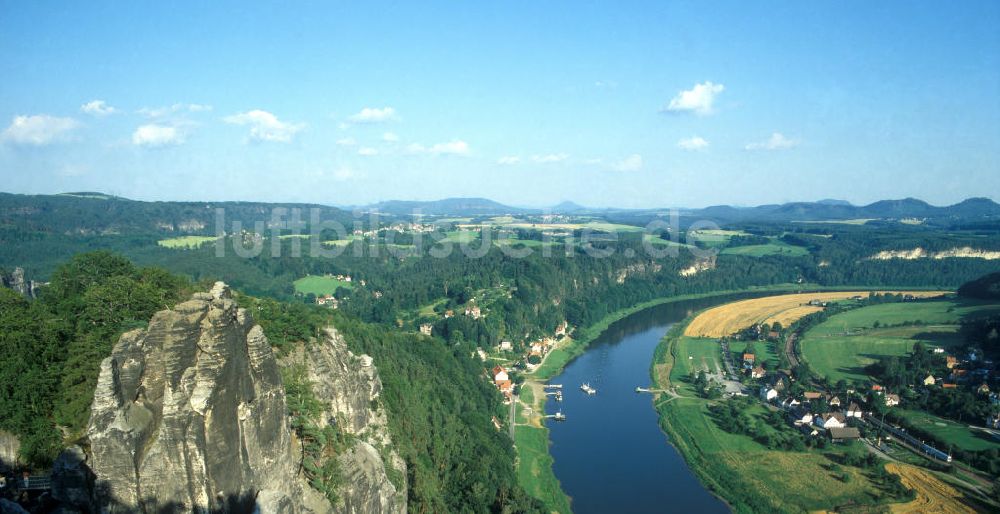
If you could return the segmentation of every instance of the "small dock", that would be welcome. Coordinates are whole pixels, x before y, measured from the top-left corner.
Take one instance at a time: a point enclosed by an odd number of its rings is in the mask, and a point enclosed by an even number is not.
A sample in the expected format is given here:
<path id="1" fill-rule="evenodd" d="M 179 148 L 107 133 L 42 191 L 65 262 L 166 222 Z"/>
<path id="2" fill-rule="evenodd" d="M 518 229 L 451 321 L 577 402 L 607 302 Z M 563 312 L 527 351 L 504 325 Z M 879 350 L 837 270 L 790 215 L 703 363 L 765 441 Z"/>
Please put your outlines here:
<path id="1" fill-rule="evenodd" d="M 545 418 L 557 420 L 555 421 L 564 421 L 566 420 L 566 416 L 560 411 L 552 415 L 546 415 Z"/>
<path id="2" fill-rule="evenodd" d="M 545 389 L 555 389 L 560 390 L 564 387 L 563 386 L 562 384 L 544 384 L 543 387 Z"/>

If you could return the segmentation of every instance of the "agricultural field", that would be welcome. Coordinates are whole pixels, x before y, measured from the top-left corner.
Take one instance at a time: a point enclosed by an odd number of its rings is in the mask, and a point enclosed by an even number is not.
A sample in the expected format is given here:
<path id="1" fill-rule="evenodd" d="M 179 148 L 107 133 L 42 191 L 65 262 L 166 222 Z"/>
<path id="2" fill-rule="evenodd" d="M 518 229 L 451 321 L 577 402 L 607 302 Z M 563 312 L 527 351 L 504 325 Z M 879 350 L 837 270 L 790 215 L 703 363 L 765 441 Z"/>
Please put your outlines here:
<path id="1" fill-rule="evenodd" d="M 705 246 L 715 248 L 721 248 L 727 245 L 732 237 L 737 236 L 748 235 L 748 233 L 738 230 L 707 229 L 697 230 L 688 231 L 685 235 L 685 241 L 693 245 L 695 241 L 699 241 Z"/>
<path id="2" fill-rule="evenodd" d="M 302 294 L 313 294 L 317 296 L 326 295 L 332 295 L 337 289 L 341 287 L 349 289 L 353 289 L 353 284 L 333 277 L 311 275 L 299 279 L 294 282 L 295 291 Z"/>
<path id="3" fill-rule="evenodd" d="M 726 255 L 736 255 L 752 257 L 759 257 L 773 255 L 777 255 L 793 257 L 804 256 L 810 254 L 805 247 L 790 245 L 776 239 L 767 244 L 742 246 L 729 247 L 722 249 L 721 254 Z"/>
<path id="4" fill-rule="evenodd" d="M 205 244 L 216 241 L 217 237 L 213 236 L 183 236 L 179 237 L 159 240 L 157 245 L 164 247 L 174 249 L 193 249 Z"/>
<path id="5" fill-rule="evenodd" d="M 708 409 L 711 401 L 697 397 L 687 382 L 691 372 L 704 367 L 714 367 L 714 359 L 721 360 L 717 343 L 710 339 L 683 337 L 677 331 L 668 335 L 657 350 L 654 362 L 654 382 L 661 387 L 673 388 L 679 396 L 663 394 L 657 396 L 654 402 L 661 424 L 671 441 L 706 486 L 726 498 L 734 507 L 734 511 L 748 511 L 768 504 L 774 510 L 791 512 L 825 510 L 838 506 L 878 502 L 880 492 L 861 469 L 845 466 L 839 469 L 830 465 L 830 454 L 859 451 L 857 445 L 832 447 L 824 452 L 814 451 L 793 452 L 768 449 L 750 437 L 721 430 L 712 419 Z M 768 411 L 759 405 L 747 410 L 749 414 L 757 419 Z M 851 475 L 849 480 L 844 480 L 844 473 Z"/>
<path id="6" fill-rule="evenodd" d="M 822 310 L 821 306 L 809 306 L 808 303 L 813 300 L 824 302 L 845 300 L 858 295 L 867 296 L 868 291 L 835 291 L 831 292 L 803 293 L 773 296 L 739 301 L 709 309 L 698 316 L 686 327 L 684 335 L 689 336 L 713 337 L 717 338 L 727 336 L 758 323 L 772 323 L 777 321 L 786 326 L 810 313 Z M 906 291 L 905 294 L 910 294 L 916 297 L 925 297 L 940 296 L 941 292 L 915 291 Z"/>
<path id="7" fill-rule="evenodd" d="M 355 241 L 360 241 L 364 239 L 363 236 L 355 235 L 351 234 L 342 239 L 337 240 L 323 241 L 322 244 L 328 246 L 346 246 L 350 244 Z"/>
<path id="8" fill-rule="evenodd" d="M 969 451 L 976 451 L 994 449 L 1000 449 L 1000 439 L 994 438 L 986 431 L 970 429 L 968 423 L 961 423 L 947 419 L 922 411 L 900 409 L 894 412 L 914 425 L 953 445 L 957 448 Z"/>
<path id="9" fill-rule="evenodd" d="M 809 330 L 800 341 L 801 354 L 815 372 L 835 382 L 840 380 L 859 381 L 867 378 L 864 368 L 884 356 L 903 356 L 910 352 L 917 341 L 929 346 L 947 348 L 964 343 L 958 331 L 961 318 L 1000 312 L 1000 305 L 985 304 L 943 299 L 939 301 L 893 303 L 863 307 L 836 315 Z"/>
<path id="10" fill-rule="evenodd" d="M 943 482 L 927 471 L 911 465 L 890 463 L 885 466 L 888 471 L 901 477 L 902 484 L 916 493 L 916 498 L 910 502 L 892 505 L 891 512 L 899 514 L 920 513 L 927 513 L 931 512 L 949 514 L 973 513 L 977 511 L 962 502 L 963 495 L 951 486 Z"/>

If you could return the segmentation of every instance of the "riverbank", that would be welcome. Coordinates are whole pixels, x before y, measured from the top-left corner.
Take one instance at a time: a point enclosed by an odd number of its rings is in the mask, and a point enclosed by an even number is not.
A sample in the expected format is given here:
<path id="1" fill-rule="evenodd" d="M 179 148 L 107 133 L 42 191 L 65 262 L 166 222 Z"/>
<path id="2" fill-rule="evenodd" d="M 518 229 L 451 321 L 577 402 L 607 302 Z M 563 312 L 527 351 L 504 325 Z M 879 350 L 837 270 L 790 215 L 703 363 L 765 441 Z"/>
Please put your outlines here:
<path id="1" fill-rule="evenodd" d="M 872 468 L 860 468 L 842 464 L 847 455 L 864 455 L 866 451 L 861 443 L 828 446 L 824 449 L 783 450 L 762 445 L 758 438 L 722 430 L 708 408 L 729 400 L 710 400 L 700 396 L 689 377 L 703 367 L 701 361 L 716 359 L 717 343 L 714 339 L 690 337 L 682 335 L 693 315 L 673 326 L 657 347 L 650 369 L 653 385 L 669 392 L 654 396 L 654 405 L 659 417 L 660 426 L 705 487 L 728 503 L 735 512 L 783 512 L 824 511 L 842 507 L 873 506 L 899 500 L 889 495 L 880 479 L 881 463 Z M 753 402 L 739 415 L 739 422 L 763 424 L 770 413 L 761 403 Z"/>
<path id="2" fill-rule="evenodd" d="M 590 344 L 615 322 L 646 309 L 669 303 L 745 294 L 783 293 L 801 291 L 881 290 L 894 288 L 883 287 L 843 286 L 826 287 L 813 284 L 776 284 L 737 290 L 727 290 L 657 298 L 610 314 L 591 326 L 575 330 L 570 338 L 566 338 L 548 354 L 542 364 L 532 373 L 528 374 L 522 389 L 540 388 L 541 384 L 560 373 L 569 362 L 586 351 Z M 537 425 L 516 425 L 515 430 L 515 444 L 518 456 L 518 475 L 520 484 L 533 496 L 540 499 L 554 512 L 566 512 L 570 503 L 552 470 L 552 458 L 548 452 L 549 434 L 543 420 L 539 417 Z M 533 412 L 544 415 L 545 399 L 543 395 L 521 403 L 530 407 Z M 658 346 L 657 355 L 662 351 Z M 518 411 L 523 408 L 519 404 Z"/>

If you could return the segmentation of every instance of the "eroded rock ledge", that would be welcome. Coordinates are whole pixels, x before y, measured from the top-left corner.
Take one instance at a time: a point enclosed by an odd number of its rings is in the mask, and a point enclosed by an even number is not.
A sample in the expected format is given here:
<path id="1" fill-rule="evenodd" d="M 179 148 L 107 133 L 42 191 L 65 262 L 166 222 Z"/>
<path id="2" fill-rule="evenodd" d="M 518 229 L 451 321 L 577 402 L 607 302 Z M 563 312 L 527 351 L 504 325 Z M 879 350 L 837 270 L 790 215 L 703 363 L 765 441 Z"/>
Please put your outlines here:
<path id="1" fill-rule="evenodd" d="M 88 432 L 96 481 L 95 500 L 101 510 L 112 512 L 239 512 L 253 510 L 289 514 L 323 512 L 382 512 L 405 511 L 405 492 L 396 490 L 387 478 L 382 456 L 374 445 L 390 445 L 383 415 L 372 410 L 381 387 L 371 361 L 352 356 L 332 331 L 327 339 L 308 346 L 311 378 L 332 416 L 341 415 L 360 438 L 354 448 L 339 457 L 345 481 L 339 505 L 331 505 L 324 496 L 309 487 L 299 468 L 301 452 L 289 428 L 285 394 L 277 360 L 264 333 L 245 310 L 238 307 L 225 284 L 217 283 L 209 293 L 197 293 L 189 300 L 153 316 L 148 328 L 124 334 L 101 366 Z M 393 453 L 384 451 L 397 469 L 403 465 Z"/>

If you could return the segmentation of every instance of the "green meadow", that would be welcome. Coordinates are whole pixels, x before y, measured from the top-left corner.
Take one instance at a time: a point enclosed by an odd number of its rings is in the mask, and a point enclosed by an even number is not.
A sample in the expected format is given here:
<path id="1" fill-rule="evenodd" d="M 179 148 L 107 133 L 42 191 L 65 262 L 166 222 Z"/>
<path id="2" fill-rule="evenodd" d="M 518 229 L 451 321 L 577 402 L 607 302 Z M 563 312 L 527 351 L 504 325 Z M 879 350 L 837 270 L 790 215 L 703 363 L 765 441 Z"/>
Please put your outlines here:
<path id="1" fill-rule="evenodd" d="M 886 356 L 903 356 L 910 352 L 917 341 L 929 346 L 947 348 L 963 344 L 963 340 L 958 332 L 960 319 L 1000 312 L 1000 305 L 966 302 L 948 299 L 935 301 L 894 303 L 863 307 L 835 315 L 808 331 L 800 342 L 800 353 L 815 372 L 835 382 L 840 380 L 861 381 L 868 377 L 863 368 Z"/>
<path id="2" fill-rule="evenodd" d="M 332 295 L 337 289 L 341 287 L 349 289 L 353 289 L 353 284 L 348 282 L 331 277 L 310 275 L 294 281 L 294 285 L 296 292 L 303 294 L 312 294 L 317 296 L 326 295 Z"/>

